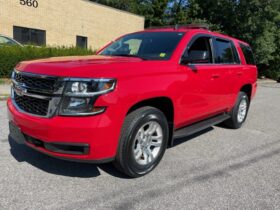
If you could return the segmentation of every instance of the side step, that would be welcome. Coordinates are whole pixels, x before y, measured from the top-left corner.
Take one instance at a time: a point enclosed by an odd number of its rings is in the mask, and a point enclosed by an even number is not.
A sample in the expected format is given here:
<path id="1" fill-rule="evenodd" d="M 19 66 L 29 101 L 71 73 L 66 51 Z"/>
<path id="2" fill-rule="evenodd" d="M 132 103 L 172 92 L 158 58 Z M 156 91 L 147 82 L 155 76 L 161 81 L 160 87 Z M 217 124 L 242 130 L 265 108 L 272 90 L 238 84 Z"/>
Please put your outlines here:
<path id="1" fill-rule="evenodd" d="M 221 114 L 203 121 L 201 121 L 199 122 L 186 127 L 176 130 L 174 134 L 174 139 L 182 138 L 188 136 L 189 136 L 198 132 L 206 129 L 207 128 L 220 123 L 230 118 L 230 115 L 226 114 Z"/>

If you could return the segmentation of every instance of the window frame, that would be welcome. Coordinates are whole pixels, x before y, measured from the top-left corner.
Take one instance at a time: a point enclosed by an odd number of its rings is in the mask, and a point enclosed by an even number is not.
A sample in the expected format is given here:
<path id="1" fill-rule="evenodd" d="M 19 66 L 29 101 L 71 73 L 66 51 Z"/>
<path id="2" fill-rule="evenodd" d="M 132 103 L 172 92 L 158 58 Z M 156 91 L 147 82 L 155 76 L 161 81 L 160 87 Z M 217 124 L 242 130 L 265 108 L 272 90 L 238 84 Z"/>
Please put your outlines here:
<path id="1" fill-rule="evenodd" d="M 14 40 L 15 40 L 23 44 L 29 44 L 37 46 L 45 46 L 46 44 L 46 40 L 47 34 L 46 30 L 39 29 L 35 28 L 31 28 L 20 26 L 14 25 L 13 28 L 13 36 Z M 36 31 L 37 32 L 41 32 L 39 33 L 43 34 L 42 41 L 42 43 L 38 43 L 32 42 L 31 38 L 32 36 L 32 30 Z M 22 31 L 23 29 L 27 29 L 28 31 L 28 36 L 29 42 L 23 42 L 22 39 Z M 15 35 L 16 33 L 16 29 L 20 29 L 21 30 L 20 37 L 21 35 L 20 39 L 21 39 L 20 41 L 16 39 Z"/>
<path id="2" fill-rule="evenodd" d="M 183 52 L 180 58 L 179 62 L 182 66 L 182 59 L 186 53 L 192 46 L 197 39 L 202 38 L 209 38 L 209 43 L 211 52 L 212 62 L 210 63 L 192 63 L 188 65 L 211 65 L 215 64 L 214 51 L 213 40 L 213 36 L 209 34 L 197 34 L 195 35 L 194 35 L 188 43 Z"/>
<path id="3" fill-rule="evenodd" d="M 180 58 L 179 63 L 181 65 L 186 65 L 181 63 L 182 59 L 185 54 L 185 52 L 189 50 L 193 43 L 199 38 L 204 37 L 209 38 L 210 45 L 212 53 L 212 63 L 205 63 L 207 64 L 199 63 L 193 63 L 188 65 L 203 65 L 201 66 L 208 65 L 241 65 L 241 59 L 239 51 L 238 52 L 237 48 L 232 40 L 224 38 L 224 37 L 215 36 L 215 35 L 199 33 L 199 34 L 194 35 L 188 43 L 183 52 Z M 216 39 L 218 39 L 226 41 L 231 43 L 232 47 L 235 51 L 236 53 L 236 57 L 238 60 L 238 62 L 232 63 L 217 63 L 215 58 L 216 56 L 216 50 L 217 50 L 215 46 L 216 44 Z"/>
<path id="4" fill-rule="evenodd" d="M 213 38 L 215 51 L 214 56 L 214 63 L 217 65 L 240 65 L 241 63 L 241 61 L 239 53 L 233 41 L 232 40 L 217 36 L 214 36 Z M 218 40 L 224 41 L 225 42 L 229 42 L 231 45 L 232 52 L 234 57 L 232 58 L 234 58 L 234 62 L 232 63 L 217 63 L 216 60 L 216 52 L 218 48 L 217 45 Z M 238 60 L 235 60 L 236 59 Z"/>
<path id="5" fill-rule="evenodd" d="M 84 49 L 88 49 L 88 37 L 79 35 L 76 35 L 76 47 L 78 47 Z M 84 47 L 78 46 L 78 39 L 80 38 L 85 38 L 86 42 L 85 45 L 87 46 Z"/>
<path id="6" fill-rule="evenodd" d="M 251 47 L 249 46 L 251 45 L 246 45 L 240 42 L 238 43 L 240 47 L 246 63 L 246 65 L 250 65 L 255 66 L 257 65 L 257 62 L 255 56 Z M 253 62 L 255 63 L 248 63 L 244 52 L 242 48 L 243 47 L 247 48 L 245 49 L 251 51 L 253 58 Z"/>

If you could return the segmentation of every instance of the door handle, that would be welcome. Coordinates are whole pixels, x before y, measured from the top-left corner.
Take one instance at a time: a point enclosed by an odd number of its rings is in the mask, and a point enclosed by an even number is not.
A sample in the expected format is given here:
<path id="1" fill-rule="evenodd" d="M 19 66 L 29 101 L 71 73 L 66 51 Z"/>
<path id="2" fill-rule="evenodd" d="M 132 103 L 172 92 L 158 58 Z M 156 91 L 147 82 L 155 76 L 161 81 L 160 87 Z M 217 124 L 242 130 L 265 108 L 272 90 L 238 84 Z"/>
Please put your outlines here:
<path id="1" fill-rule="evenodd" d="M 220 78 L 220 75 L 218 74 L 213 74 L 212 77 L 214 79 Z"/>

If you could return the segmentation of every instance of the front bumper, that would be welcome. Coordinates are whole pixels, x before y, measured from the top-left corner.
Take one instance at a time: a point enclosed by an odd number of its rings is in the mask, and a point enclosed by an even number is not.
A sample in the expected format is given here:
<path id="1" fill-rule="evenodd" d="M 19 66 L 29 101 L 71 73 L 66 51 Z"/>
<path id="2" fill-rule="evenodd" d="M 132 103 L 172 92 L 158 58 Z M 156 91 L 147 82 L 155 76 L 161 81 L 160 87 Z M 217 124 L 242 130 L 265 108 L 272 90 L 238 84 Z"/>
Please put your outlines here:
<path id="1" fill-rule="evenodd" d="M 10 98 L 7 103 L 8 107 L 8 111 L 9 121 L 18 128 L 25 138 L 23 143 L 39 151 L 52 156 L 63 159 L 68 159 L 76 161 L 89 162 L 102 162 L 111 160 L 115 157 L 118 145 L 118 140 L 121 128 L 121 119 L 115 119 L 120 117 L 108 108 L 105 113 L 100 115 L 84 117 L 68 117 L 56 116 L 52 118 L 44 118 L 28 115 L 17 110 Z M 59 147 L 59 145 L 74 148 L 71 146 L 83 146 L 78 149 L 73 149 L 79 151 L 79 153 L 65 152 L 65 147 Z"/>

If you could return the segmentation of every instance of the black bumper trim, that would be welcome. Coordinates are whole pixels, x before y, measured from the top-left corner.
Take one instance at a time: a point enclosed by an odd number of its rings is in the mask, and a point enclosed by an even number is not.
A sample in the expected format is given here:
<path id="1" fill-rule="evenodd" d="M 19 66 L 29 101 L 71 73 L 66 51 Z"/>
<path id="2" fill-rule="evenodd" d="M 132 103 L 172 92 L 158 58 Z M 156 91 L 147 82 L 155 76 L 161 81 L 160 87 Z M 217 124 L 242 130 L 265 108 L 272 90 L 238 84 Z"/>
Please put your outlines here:
<path id="1" fill-rule="evenodd" d="M 49 142 L 43 142 L 43 141 L 27 135 L 25 134 L 24 134 L 26 142 L 35 146 L 35 147 L 42 148 L 43 148 L 51 152 L 59 153 L 60 154 L 79 155 L 85 155 L 89 154 L 89 146 L 88 144 L 76 143 L 71 143 Z"/>
<path id="2" fill-rule="evenodd" d="M 103 159 L 98 160 L 94 160 L 80 159 L 72 158 L 62 157 L 54 155 L 51 154 L 41 150 L 38 148 L 27 145 L 29 147 L 35 150 L 48 156 L 53 158 L 62 160 L 67 161 L 80 163 L 84 163 L 99 164 L 107 163 L 111 162 L 115 160 L 115 157 Z"/>

